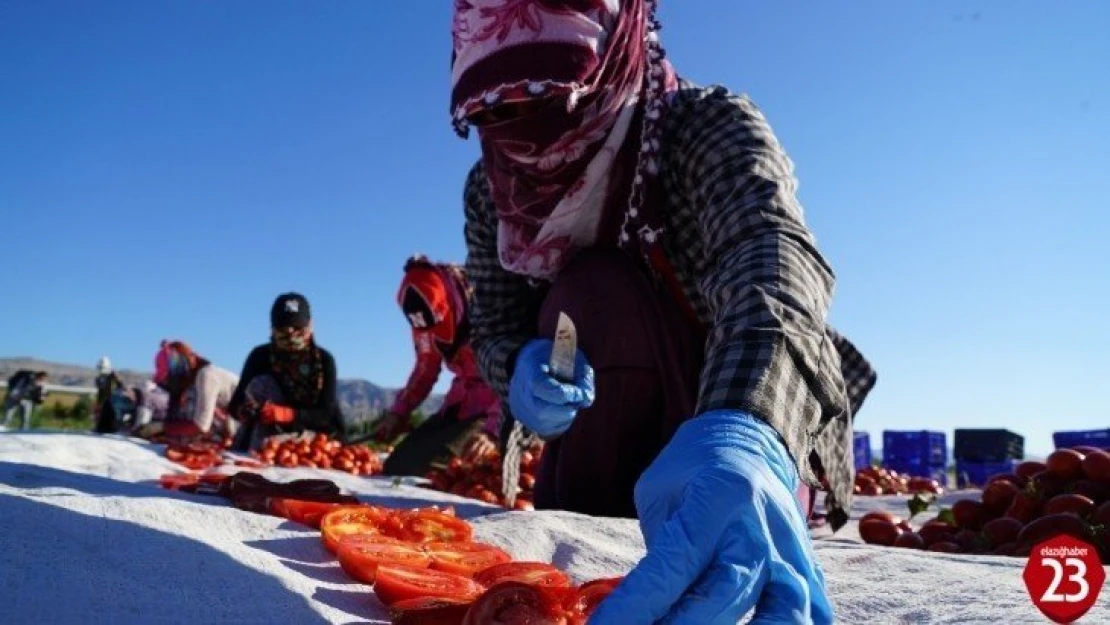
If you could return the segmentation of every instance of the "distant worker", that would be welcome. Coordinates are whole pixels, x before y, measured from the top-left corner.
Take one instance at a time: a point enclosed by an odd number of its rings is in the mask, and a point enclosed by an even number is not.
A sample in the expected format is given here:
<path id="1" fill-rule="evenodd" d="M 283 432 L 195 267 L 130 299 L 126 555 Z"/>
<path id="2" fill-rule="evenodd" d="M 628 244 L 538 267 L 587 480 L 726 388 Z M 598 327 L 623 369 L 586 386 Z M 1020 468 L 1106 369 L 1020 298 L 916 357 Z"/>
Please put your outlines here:
<path id="1" fill-rule="evenodd" d="M 95 433 L 113 433 L 118 430 L 121 413 L 118 406 L 119 398 L 125 397 L 127 387 L 121 378 L 113 369 L 110 359 L 106 356 L 102 356 L 97 363 L 98 376 L 95 381 L 95 386 L 97 390 L 94 412 L 96 416 Z"/>
<path id="2" fill-rule="evenodd" d="M 284 293 L 276 299 L 271 310 L 271 340 L 253 349 L 244 363 L 239 382 L 230 403 L 229 412 L 241 421 L 241 427 L 235 437 L 234 449 L 242 451 L 258 448 L 265 439 L 273 435 L 311 431 L 331 436 L 343 434 L 343 422 L 337 394 L 337 372 L 334 358 L 329 351 L 316 344 L 309 302 L 304 296 L 296 293 Z"/>
<path id="3" fill-rule="evenodd" d="M 455 375 L 442 407 L 406 436 L 385 462 L 385 475 L 424 475 L 434 462 L 442 462 L 456 455 L 471 459 L 495 450 L 501 414 L 501 399 L 482 379 L 470 341 L 470 328 L 467 315 L 470 293 L 463 268 L 455 265 L 429 262 L 424 256 L 414 256 L 406 262 L 397 301 L 411 326 L 416 355 L 416 362 L 407 384 L 377 428 L 376 437 L 379 442 L 390 442 L 402 433 L 408 432 L 410 416 L 429 396 L 444 366 Z"/>
<path id="4" fill-rule="evenodd" d="M 43 403 L 46 393 L 44 387 L 48 374 L 44 371 L 33 371 L 21 369 L 7 380 L 7 394 L 4 401 L 3 407 L 4 417 L 3 426 L 6 430 L 18 409 L 21 413 L 21 430 L 26 431 L 30 429 L 34 407 Z"/>
<path id="5" fill-rule="evenodd" d="M 169 398 L 163 432 L 167 437 L 213 437 L 218 439 L 233 436 L 237 428 L 237 422 L 229 416 L 228 407 L 239 380 L 237 375 L 212 363 L 194 352 L 188 344 L 180 341 L 163 341 L 155 357 L 155 371 L 153 382 L 169 394 Z"/>

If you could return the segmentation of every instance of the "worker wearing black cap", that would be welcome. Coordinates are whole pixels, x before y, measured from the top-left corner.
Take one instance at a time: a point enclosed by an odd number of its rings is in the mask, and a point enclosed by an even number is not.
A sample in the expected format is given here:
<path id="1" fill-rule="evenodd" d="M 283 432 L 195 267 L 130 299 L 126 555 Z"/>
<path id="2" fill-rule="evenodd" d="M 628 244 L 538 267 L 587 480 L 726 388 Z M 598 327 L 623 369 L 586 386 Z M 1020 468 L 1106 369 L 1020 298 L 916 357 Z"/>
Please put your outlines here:
<path id="1" fill-rule="evenodd" d="M 333 356 L 315 343 L 310 306 L 306 298 L 299 293 L 284 293 L 276 299 L 271 310 L 271 340 L 253 349 L 245 362 L 239 382 L 229 405 L 229 412 L 239 418 L 243 425 L 236 437 L 234 448 L 241 451 L 258 447 L 265 438 L 277 434 L 301 432 L 307 430 L 335 435 L 342 433 L 342 420 L 337 396 L 336 367 Z"/>

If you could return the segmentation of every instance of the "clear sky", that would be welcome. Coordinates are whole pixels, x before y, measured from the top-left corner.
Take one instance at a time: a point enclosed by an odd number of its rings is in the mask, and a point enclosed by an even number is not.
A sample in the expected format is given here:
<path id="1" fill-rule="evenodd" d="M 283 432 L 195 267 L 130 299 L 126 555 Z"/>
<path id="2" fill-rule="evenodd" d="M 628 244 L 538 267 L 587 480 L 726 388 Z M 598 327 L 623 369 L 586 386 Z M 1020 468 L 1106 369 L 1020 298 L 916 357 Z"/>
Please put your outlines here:
<path id="1" fill-rule="evenodd" d="M 447 115 L 450 2 L 284 1 L 195 2 L 0 0 L 0 205 L 6 285 L 0 310 L 0 353 L 88 364 L 108 353 L 119 367 L 149 368 L 159 338 L 182 338 L 219 364 L 237 371 L 250 347 L 266 339 L 270 301 L 282 290 L 302 290 L 312 301 L 321 344 L 335 352 L 341 375 L 400 386 L 412 363 L 411 341 L 393 297 L 405 257 L 418 250 L 444 260 L 463 260 L 461 185 L 478 145 L 454 138 Z M 1042 1 L 789 3 L 730 0 L 663 0 L 663 41 L 681 74 L 749 93 L 763 109 L 796 164 L 807 219 L 840 279 L 831 320 L 875 362 L 881 381 L 856 422 L 877 437 L 880 430 L 1004 426 L 1025 433 L 1029 451 L 1045 452 L 1054 429 L 1110 425 L 1110 249 L 1110 2 L 1099 0 Z"/>

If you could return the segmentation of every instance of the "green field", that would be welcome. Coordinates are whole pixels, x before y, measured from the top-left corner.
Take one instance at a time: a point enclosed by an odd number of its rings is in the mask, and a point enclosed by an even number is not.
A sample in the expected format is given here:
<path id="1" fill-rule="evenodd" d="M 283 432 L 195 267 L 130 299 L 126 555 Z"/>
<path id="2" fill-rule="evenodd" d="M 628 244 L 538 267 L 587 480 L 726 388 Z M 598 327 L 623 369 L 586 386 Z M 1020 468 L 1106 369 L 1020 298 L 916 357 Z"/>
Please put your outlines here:
<path id="1" fill-rule="evenodd" d="M 54 390 L 49 393 L 42 405 L 36 406 L 32 414 L 31 429 L 84 430 L 92 429 L 92 404 L 91 397 L 83 393 Z M 8 427 L 17 428 L 22 424 L 18 410 Z"/>

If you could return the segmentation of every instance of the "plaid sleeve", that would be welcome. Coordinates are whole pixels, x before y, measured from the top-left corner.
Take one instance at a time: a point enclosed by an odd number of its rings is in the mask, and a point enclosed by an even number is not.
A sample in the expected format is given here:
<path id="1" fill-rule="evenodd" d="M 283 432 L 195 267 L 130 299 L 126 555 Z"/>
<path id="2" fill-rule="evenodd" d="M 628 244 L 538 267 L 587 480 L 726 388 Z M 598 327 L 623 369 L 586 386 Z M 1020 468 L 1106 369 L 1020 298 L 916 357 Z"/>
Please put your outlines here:
<path id="1" fill-rule="evenodd" d="M 697 215 L 699 237 L 706 243 L 697 280 L 709 310 L 709 334 L 699 392 L 699 412 L 717 409 L 741 409 L 765 420 L 778 431 L 807 483 L 817 482 L 809 460 L 818 431 L 832 418 L 847 418 L 837 355 L 826 332 L 826 318 L 834 282 L 833 272 L 816 248 L 814 238 L 804 223 L 791 164 L 762 114 L 750 100 L 719 88 L 710 90 L 679 114 L 698 123 L 681 123 L 673 163 Z"/>
<path id="2" fill-rule="evenodd" d="M 489 199 L 488 188 L 483 168 L 479 162 L 469 173 L 464 190 L 465 218 L 465 236 L 467 248 L 466 273 L 473 291 L 469 309 L 469 316 L 472 327 L 471 339 L 482 375 L 494 390 L 503 397 L 507 397 L 511 370 L 511 361 L 521 346 L 535 335 L 536 315 L 531 288 L 526 279 L 504 270 L 500 263 L 497 248 L 497 227 L 496 214 Z"/>
<path id="3" fill-rule="evenodd" d="M 877 382 L 877 374 L 870 363 L 850 341 L 829 327 L 828 332 L 840 357 L 841 367 L 850 413 L 853 418 L 859 411 L 864 401 L 874 387 Z"/>

